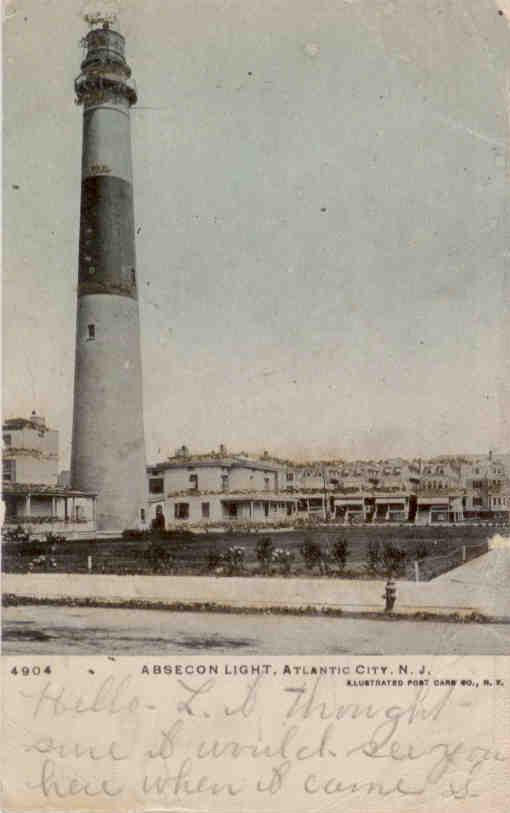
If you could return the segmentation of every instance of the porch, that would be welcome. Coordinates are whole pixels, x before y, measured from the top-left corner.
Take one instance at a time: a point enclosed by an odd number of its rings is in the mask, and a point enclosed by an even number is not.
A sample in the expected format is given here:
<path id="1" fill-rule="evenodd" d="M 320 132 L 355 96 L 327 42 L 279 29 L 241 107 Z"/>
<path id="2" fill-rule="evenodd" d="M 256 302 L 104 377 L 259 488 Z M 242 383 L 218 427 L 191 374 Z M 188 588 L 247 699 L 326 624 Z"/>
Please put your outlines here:
<path id="1" fill-rule="evenodd" d="M 20 526 L 31 534 L 53 533 L 63 535 L 79 532 L 96 531 L 96 495 L 56 486 L 43 486 L 23 484 L 4 484 L 3 499 L 5 508 L 4 527 L 9 528 Z"/>

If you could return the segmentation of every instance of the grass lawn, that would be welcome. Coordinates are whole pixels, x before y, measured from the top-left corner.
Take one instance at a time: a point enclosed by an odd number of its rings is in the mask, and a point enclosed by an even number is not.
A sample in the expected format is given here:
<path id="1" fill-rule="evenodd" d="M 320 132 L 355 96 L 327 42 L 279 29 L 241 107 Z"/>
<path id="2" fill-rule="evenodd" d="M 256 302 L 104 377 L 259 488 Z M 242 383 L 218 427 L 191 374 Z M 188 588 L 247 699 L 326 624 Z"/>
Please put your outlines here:
<path id="1" fill-rule="evenodd" d="M 284 575 L 281 566 L 272 563 L 268 573 L 257 560 L 256 547 L 262 536 L 270 536 L 274 547 L 293 553 L 289 575 L 295 577 L 310 576 L 372 578 L 385 575 L 383 568 L 370 574 L 366 568 L 369 545 L 378 545 L 381 552 L 388 542 L 407 553 L 400 578 L 414 578 L 414 561 L 420 556 L 420 580 L 428 580 L 463 563 L 463 546 L 468 560 L 487 551 L 492 529 L 482 527 L 402 527 L 371 527 L 325 528 L 272 533 L 176 534 L 167 539 L 144 540 L 70 541 L 54 544 L 46 542 L 3 542 L 3 571 L 8 572 L 88 572 L 88 556 L 92 556 L 92 573 L 139 574 L 166 573 L 174 575 L 229 575 L 230 568 L 217 558 L 234 546 L 243 549 L 243 563 L 234 575 Z M 323 565 L 319 563 L 312 569 L 308 569 L 300 552 L 305 537 L 320 543 Z M 349 545 L 345 568 L 342 573 L 331 557 L 332 545 L 341 537 Z"/>

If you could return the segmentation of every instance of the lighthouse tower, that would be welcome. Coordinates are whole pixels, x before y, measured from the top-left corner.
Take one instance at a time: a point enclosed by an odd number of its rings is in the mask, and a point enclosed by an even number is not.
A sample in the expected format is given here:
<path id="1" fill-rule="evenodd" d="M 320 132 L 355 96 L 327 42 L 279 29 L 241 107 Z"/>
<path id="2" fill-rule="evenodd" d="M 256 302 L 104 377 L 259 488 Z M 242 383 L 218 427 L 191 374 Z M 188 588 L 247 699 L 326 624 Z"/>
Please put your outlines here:
<path id="1" fill-rule="evenodd" d="M 96 17 L 83 41 L 86 51 L 79 77 L 75 80 L 76 102 L 83 106 L 83 139 L 80 229 L 71 479 L 72 488 L 98 493 L 96 519 L 98 529 L 119 530 L 135 526 L 146 517 L 146 469 L 143 418 L 137 269 L 136 265 L 130 127 L 130 107 L 137 102 L 137 93 L 125 55 L 125 38 L 112 28 L 112 20 Z"/>

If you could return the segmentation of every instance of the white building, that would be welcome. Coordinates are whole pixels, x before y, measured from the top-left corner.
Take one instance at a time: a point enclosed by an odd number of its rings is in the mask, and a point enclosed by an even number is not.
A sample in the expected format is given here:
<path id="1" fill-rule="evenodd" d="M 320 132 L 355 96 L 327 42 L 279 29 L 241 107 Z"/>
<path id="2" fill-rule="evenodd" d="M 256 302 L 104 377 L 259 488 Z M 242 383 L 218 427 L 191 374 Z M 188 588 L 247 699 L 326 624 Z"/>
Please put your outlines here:
<path id="1" fill-rule="evenodd" d="M 5 510 L 5 523 L 7 527 L 20 525 L 32 534 L 40 535 L 50 531 L 60 535 L 93 535 L 95 531 L 95 494 L 67 488 L 58 482 L 58 431 L 48 428 L 44 418 L 33 412 L 29 419 L 17 418 L 7 419 L 3 425 L 3 479 L 2 494 Z"/>
<path id="2" fill-rule="evenodd" d="M 167 527 L 168 525 L 240 523 L 278 523 L 296 513 L 297 497 L 281 488 L 283 468 L 269 460 L 256 460 L 237 455 L 229 455 L 224 447 L 220 447 L 219 452 L 201 455 L 191 455 L 186 447 L 181 447 L 174 456 L 158 464 L 148 467 L 148 482 L 151 518 L 155 517 L 157 511 L 164 514 Z"/>
<path id="3" fill-rule="evenodd" d="M 44 418 L 33 412 L 29 419 L 19 418 L 7 419 L 3 425 L 3 482 L 32 483 L 51 485 L 57 483 L 58 473 L 58 431 L 47 428 Z"/>

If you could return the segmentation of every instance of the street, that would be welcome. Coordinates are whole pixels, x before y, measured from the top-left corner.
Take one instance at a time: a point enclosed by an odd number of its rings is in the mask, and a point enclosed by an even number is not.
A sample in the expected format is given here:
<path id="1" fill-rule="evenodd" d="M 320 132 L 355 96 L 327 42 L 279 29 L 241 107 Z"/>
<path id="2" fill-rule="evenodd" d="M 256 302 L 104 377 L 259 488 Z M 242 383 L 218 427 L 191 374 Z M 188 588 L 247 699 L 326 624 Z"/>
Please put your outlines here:
<path id="1" fill-rule="evenodd" d="M 375 620 L 360 618 L 338 618 L 249 614 L 233 614 L 44 606 L 15 606 L 3 608 L 3 632 L 2 651 L 4 655 L 89 655 L 93 654 L 124 655 L 242 654 L 249 655 L 332 655 L 355 654 L 380 655 L 404 654 L 455 655 L 508 655 L 510 651 L 510 624 L 464 624 L 460 623 Z"/>

